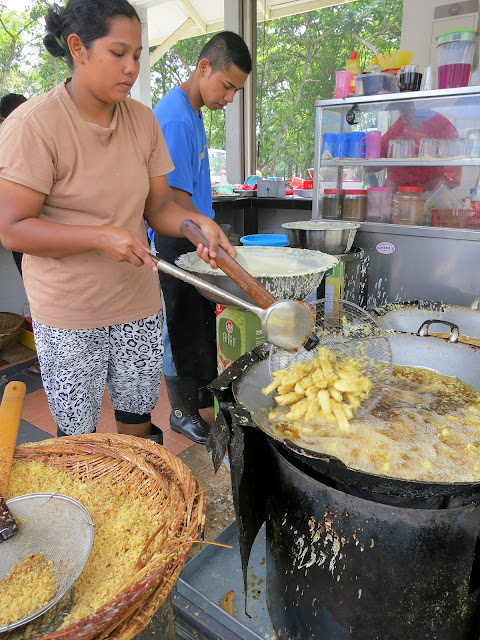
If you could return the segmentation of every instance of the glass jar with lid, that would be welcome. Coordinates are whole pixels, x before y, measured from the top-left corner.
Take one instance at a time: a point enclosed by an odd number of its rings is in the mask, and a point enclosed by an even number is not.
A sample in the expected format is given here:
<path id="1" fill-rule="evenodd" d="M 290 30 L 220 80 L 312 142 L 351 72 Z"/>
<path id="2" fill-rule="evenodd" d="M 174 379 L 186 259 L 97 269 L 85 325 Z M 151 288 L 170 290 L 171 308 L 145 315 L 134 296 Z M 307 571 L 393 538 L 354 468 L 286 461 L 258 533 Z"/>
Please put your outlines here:
<path id="1" fill-rule="evenodd" d="M 361 222 L 366 220 L 367 212 L 367 189 L 357 189 L 355 190 L 345 190 L 343 210 L 343 220 Z"/>
<path id="2" fill-rule="evenodd" d="M 393 204 L 393 210 L 392 223 L 396 224 L 411 225 L 424 225 L 426 220 L 426 210 L 424 193 L 421 187 L 411 186 L 400 186 L 394 197 Z"/>
<path id="3" fill-rule="evenodd" d="M 333 219 L 338 220 L 342 219 L 343 211 L 344 189 L 325 189 L 323 197 L 322 218 L 327 219 Z"/>
<path id="4" fill-rule="evenodd" d="M 392 216 L 393 187 L 372 187 L 367 189 L 367 221 L 373 222 L 390 223 Z"/>

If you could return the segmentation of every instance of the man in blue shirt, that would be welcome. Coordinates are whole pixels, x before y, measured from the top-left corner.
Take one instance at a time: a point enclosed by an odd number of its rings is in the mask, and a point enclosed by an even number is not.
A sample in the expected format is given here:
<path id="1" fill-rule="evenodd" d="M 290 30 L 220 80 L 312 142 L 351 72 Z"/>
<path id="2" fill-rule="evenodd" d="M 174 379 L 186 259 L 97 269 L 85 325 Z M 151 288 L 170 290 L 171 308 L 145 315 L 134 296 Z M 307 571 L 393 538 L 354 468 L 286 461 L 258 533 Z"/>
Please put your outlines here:
<path id="1" fill-rule="evenodd" d="M 204 106 L 213 111 L 223 108 L 234 99 L 235 93 L 243 87 L 252 68 L 251 56 L 243 39 L 235 33 L 226 31 L 217 34 L 205 44 L 200 54 L 195 71 L 187 81 L 169 91 L 153 110 L 162 129 L 175 169 L 167 176 L 175 201 L 186 209 L 213 218 L 208 147 L 201 109 Z M 196 291 L 194 287 L 160 272 L 163 301 L 165 350 L 163 367 L 171 407 L 170 424 L 173 431 L 183 434 L 195 442 L 205 443 L 211 429 L 198 413 L 199 408 L 212 405 L 213 401 L 205 386 L 216 377 L 215 309 L 213 304 Z M 172 263 L 180 255 L 193 250 L 193 245 L 186 239 L 171 238 L 155 233 L 155 249 L 164 259 Z"/>

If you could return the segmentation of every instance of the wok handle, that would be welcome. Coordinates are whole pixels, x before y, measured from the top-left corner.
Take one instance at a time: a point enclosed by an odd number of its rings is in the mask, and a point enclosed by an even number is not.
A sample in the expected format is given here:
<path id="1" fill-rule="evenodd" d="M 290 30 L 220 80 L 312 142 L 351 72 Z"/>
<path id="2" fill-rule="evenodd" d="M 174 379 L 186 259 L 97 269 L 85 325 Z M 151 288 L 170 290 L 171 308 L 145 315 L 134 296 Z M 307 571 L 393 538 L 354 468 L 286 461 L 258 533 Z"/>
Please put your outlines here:
<path id="1" fill-rule="evenodd" d="M 448 326 L 450 329 L 450 334 L 446 341 L 454 343 L 458 342 L 459 336 L 459 327 L 455 324 L 445 320 L 438 320 L 432 319 L 424 321 L 418 330 L 417 335 L 422 337 L 429 336 L 429 329 L 431 325 L 436 324 L 442 324 Z"/>
<path id="2" fill-rule="evenodd" d="M 215 260 L 219 268 L 229 277 L 259 306 L 264 310 L 278 300 L 252 276 L 233 258 L 219 246 Z M 201 230 L 192 220 L 185 220 L 180 224 L 180 229 L 185 237 L 186 237 L 195 245 L 201 244 L 206 247 L 209 247 L 209 241 L 206 239 Z"/>
<path id="3" fill-rule="evenodd" d="M 4 499 L 7 490 L 12 463 L 22 408 L 26 390 L 26 386 L 23 382 L 11 381 L 5 388 L 0 408 L 0 542 L 12 537 L 17 532 L 17 528 Z"/>

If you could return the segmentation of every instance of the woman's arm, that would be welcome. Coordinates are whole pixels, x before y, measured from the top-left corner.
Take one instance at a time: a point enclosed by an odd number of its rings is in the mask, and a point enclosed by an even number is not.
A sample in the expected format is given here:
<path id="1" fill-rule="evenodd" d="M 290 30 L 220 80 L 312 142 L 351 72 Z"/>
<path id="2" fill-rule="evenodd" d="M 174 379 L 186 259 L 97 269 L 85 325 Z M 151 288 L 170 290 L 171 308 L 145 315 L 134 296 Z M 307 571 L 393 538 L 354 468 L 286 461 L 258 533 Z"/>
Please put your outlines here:
<path id="1" fill-rule="evenodd" d="M 216 268 L 215 259 L 219 245 L 232 257 L 236 257 L 236 252 L 219 226 L 211 219 L 199 213 L 191 203 L 189 196 L 184 191 L 170 189 L 166 175 L 150 178 L 150 190 L 145 207 L 145 218 L 152 229 L 164 235 L 176 237 L 183 237 L 179 227 L 183 220 L 190 219 L 199 226 L 211 245 L 209 249 L 200 244 L 197 248 L 197 253 L 205 262 L 209 262 L 213 268 Z M 183 206 L 179 206 L 179 200 Z M 184 199 L 188 197 L 188 202 Z"/>
<path id="2" fill-rule="evenodd" d="M 121 262 L 129 262 L 139 267 L 145 262 L 154 269 L 154 263 L 143 258 L 148 253 L 148 249 L 140 239 L 130 232 L 122 228 L 63 224 L 42 220 L 40 216 L 46 195 L 23 185 L 0 178 L 0 240 L 7 249 L 14 250 L 37 256 L 58 258 L 93 251 L 100 251 L 114 260 Z"/>

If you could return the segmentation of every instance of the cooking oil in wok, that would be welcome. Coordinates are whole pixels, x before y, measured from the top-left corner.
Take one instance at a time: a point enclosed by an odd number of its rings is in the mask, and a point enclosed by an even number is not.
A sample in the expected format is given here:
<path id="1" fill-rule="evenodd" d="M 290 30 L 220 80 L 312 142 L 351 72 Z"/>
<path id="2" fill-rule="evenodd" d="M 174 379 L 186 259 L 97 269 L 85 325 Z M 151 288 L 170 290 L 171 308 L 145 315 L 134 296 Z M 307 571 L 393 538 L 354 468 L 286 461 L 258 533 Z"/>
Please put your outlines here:
<path id="1" fill-rule="evenodd" d="M 456 378 L 447 377 L 435 371 L 419 367 L 394 366 L 390 385 L 381 401 L 369 415 L 351 422 L 349 432 L 341 432 L 337 426 L 320 421 L 315 424 L 314 432 L 307 437 L 295 429 L 295 424 L 282 424 L 281 417 L 271 427 L 279 438 L 287 437 L 295 443 L 312 450 L 340 458 L 348 467 L 374 474 L 419 481 L 446 483 L 451 482 L 480 482 L 480 392 Z"/>

